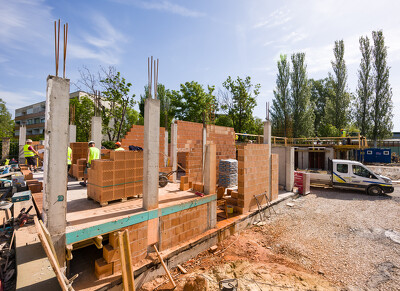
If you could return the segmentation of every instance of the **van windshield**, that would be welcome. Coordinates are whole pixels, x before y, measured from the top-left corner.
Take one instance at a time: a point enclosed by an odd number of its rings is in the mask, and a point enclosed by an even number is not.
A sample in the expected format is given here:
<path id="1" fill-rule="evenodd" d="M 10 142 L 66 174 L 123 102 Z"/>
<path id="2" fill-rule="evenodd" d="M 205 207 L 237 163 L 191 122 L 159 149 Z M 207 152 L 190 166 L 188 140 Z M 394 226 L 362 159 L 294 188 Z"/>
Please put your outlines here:
<path id="1" fill-rule="evenodd" d="M 367 169 L 359 165 L 352 165 L 353 174 L 357 176 L 363 177 L 371 179 L 377 179 L 377 177 L 371 172 Z"/>

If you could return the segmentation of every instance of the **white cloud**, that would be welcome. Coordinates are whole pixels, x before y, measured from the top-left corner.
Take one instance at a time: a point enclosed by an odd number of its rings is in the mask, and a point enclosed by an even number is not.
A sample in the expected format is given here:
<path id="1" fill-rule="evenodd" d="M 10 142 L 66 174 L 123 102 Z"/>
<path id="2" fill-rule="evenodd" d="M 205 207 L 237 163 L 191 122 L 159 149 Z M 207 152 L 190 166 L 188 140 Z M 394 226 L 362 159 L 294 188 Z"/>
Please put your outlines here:
<path id="1" fill-rule="evenodd" d="M 157 1 L 134 1 L 116 0 L 114 1 L 123 4 L 132 4 L 141 8 L 149 10 L 153 10 L 164 11 L 182 16 L 186 17 L 190 17 L 194 18 L 201 17 L 205 16 L 205 13 L 199 12 L 171 2 L 165 0 Z"/>
<path id="2" fill-rule="evenodd" d="M 4 101 L 6 102 L 6 107 L 14 117 L 15 111 L 15 109 L 19 108 L 35 103 L 40 102 L 45 100 L 45 97 L 43 95 L 39 97 L 31 97 L 34 95 L 38 96 L 34 92 L 38 93 L 36 91 L 18 92 L 4 91 L 0 91 L 0 98 Z"/>
<path id="3" fill-rule="evenodd" d="M 87 31 L 81 33 L 82 36 L 78 38 L 71 38 L 68 51 L 70 58 L 81 59 L 93 59 L 108 65 L 120 63 L 120 54 L 122 53 L 121 46 L 126 40 L 125 36 L 115 28 L 112 25 L 103 15 L 96 13 L 92 14 L 92 15 L 91 21 L 93 25 L 91 34 Z"/>
<path id="4" fill-rule="evenodd" d="M 54 20 L 51 14 L 52 9 L 41 0 L 36 0 L 26 1 L 20 0 L 12 1 L 0 0 L 0 44 L 2 48 L 30 51 L 34 48 L 42 53 L 45 46 L 51 42 L 51 28 L 51 21 Z"/>
<path id="5" fill-rule="evenodd" d="M 267 20 L 264 20 L 257 23 L 252 27 L 256 29 L 262 27 L 271 28 L 279 26 L 280 26 L 292 20 L 291 12 L 286 6 L 272 12 L 267 18 Z"/>

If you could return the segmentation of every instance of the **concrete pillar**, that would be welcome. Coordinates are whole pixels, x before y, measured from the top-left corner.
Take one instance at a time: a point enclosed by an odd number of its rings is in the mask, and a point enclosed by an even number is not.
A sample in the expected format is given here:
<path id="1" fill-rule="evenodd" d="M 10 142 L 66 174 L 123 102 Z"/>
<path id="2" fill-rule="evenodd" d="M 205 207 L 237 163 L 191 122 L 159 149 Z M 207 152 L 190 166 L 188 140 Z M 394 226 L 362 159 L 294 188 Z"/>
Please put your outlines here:
<path id="1" fill-rule="evenodd" d="M 285 150 L 285 187 L 286 191 L 290 191 L 290 193 L 293 189 L 294 183 L 294 164 L 295 166 L 294 157 L 294 148 L 292 147 L 286 147 Z"/>
<path id="2" fill-rule="evenodd" d="M 169 130 L 165 129 L 165 133 L 164 150 L 164 166 L 167 167 L 168 165 L 168 155 L 169 157 L 168 150 L 168 131 Z"/>
<path id="3" fill-rule="evenodd" d="M 47 81 L 46 105 L 45 138 L 44 171 L 43 210 L 43 220 L 51 236 L 55 249 L 57 257 L 61 267 L 65 266 L 65 255 L 66 241 L 65 237 L 66 225 L 67 197 L 67 156 L 68 136 L 69 100 L 70 80 L 52 76 L 48 76 Z"/>
<path id="4" fill-rule="evenodd" d="M 74 125 L 70 124 L 69 127 L 69 143 L 75 143 L 76 141 L 76 125 Z"/>
<path id="5" fill-rule="evenodd" d="M 8 137 L 3 137 L 2 140 L 2 158 L 3 160 L 9 157 L 10 147 L 10 138 Z"/>
<path id="6" fill-rule="evenodd" d="M 207 131 L 206 127 L 203 127 L 202 134 L 202 175 L 203 173 L 202 178 L 203 186 L 205 183 L 204 173 L 205 169 L 205 161 L 206 151 L 207 135 Z"/>
<path id="7" fill-rule="evenodd" d="M 216 186 L 216 145 L 214 144 L 209 144 L 204 147 L 206 148 L 205 155 L 205 165 L 203 173 L 204 185 L 204 193 L 207 194 L 215 194 Z"/>
<path id="8" fill-rule="evenodd" d="M 21 124 L 20 128 L 19 129 L 19 163 L 24 164 L 25 162 L 24 153 L 23 148 L 26 143 L 26 126 Z"/>
<path id="9" fill-rule="evenodd" d="M 100 149 L 101 149 L 102 133 L 102 122 L 101 117 L 95 116 L 92 117 L 91 130 L 91 140 L 95 142 L 95 146 Z"/>
<path id="10" fill-rule="evenodd" d="M 160 100 L 154 99 L 145 99 L 144 126 L 144 151 L 143 174 L 144 178 L 143 187 L 143 207 L 145 210 L 149 210 L 158 208 L 158 197 L 159 163 L 159 134 L 160 104 Z"/>
<path id="11" fill-rule="evenodd" d="M 177 170 L 177 127 L 178 127 L 176 123 L 172 123 L 171 126 L 171 156 L 172 170 L 175 171 Z M 175 172 L 172 177 L 173 177 L 173 182 L 177 182 L 176 181 L 177 176 Z"/>
<path id="12" fill-rule="evenodd" d="M 216 200 L 215 200 L 208 203 L 207 211 L 208 223 L 208 228 L 211 229 L 216 227 L 217 223 L 217 204 Z"/>
<path id="13" fill-rule="evenodd" d="M 272 148 L 271 139 L 271 123 L 268 119 L 267 121 L 264 121 L 264 131 L 263 129 L 264 136 L 263 140 L 264 144 L 268 144 L 269 146 L 268 152 L 269 158 L 269 164 L 267 165 L 268 169 L 269 177 L 269 187 L 267 195 L 271 200 L 272 188 L 272 175 L 271 171 L 272 165 L 271 152 Z"/>

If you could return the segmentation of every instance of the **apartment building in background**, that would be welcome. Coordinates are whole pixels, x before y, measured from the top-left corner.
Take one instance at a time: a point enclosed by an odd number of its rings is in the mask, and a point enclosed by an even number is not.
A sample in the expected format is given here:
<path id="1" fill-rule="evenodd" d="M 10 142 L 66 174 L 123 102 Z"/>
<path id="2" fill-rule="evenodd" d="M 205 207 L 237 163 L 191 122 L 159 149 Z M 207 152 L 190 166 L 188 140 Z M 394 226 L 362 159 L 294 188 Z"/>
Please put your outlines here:
<path id="1" fill-rule="evenodd" d="M 46 100 L 38 103 L 32 104 L 15 110 L 15 128 L 14 135 L 19 137 L 19 128 L 23 123 L 26 127 L 26 134 L 27 138 L 33 138 L 44 135 L 45 123 L 45 114 Z M 81 91 L 77 91 L 70 94 L 70 99 L 76 98 L 80 98 L 84 96 L 92 96 L 85 92 Z"/>

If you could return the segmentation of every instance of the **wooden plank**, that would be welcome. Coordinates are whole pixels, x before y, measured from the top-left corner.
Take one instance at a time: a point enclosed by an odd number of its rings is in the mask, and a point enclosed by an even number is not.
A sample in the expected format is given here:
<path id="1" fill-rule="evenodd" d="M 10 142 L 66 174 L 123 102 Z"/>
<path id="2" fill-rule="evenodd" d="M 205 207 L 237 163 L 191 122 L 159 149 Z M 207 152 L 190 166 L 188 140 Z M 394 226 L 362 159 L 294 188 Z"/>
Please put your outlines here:
<path id="1" fill-rule="evenodd" d="M 37 217 L 35 216 L 34 215 L 34 220 L 37 232 L 40 240 L 52 267 L 56 275 L 58 281 L 63 291 L 73 290 L 72 287 L 68 288 L 65 281 L 67 280 L 61 270 L 58 264 L 57 260 L 52 252 L 52 249 L 48 243 L 46 237 Z"/>
<path id="2" fill-rule="evenodd" d="M 131 260 L 131 252 L 128 234 L 128 230 L 126 228 L 123 232 L 118 232 L 118 236 L 120 252 L 120 256 L 122 269 L 122 274 L 123 290 L 126 291 L 135 291 L 134 278 L 133 270 Z"/>
<path id="3" fill-rule="evenodd" d="M 174 289 L 176 286 L 176 284 L 173 279 L 170 273 L 161 256 L 155 244 L 153 246 L 162 265 L 166 272 L 169 279 L 173 286 Z"/>
<path id="4" fill-rule="evenodd" d="M 52 241 L 50 234 L 45 226 L 44 226 L 42 221 L 40 220 L 38 220 L 39 222 L 46 239 L 50 247 L 55 259 L 57 263 L 57 266 L 61 266 L 60 265 L 57 258 L 55 249 L 53 244 Z"/>

